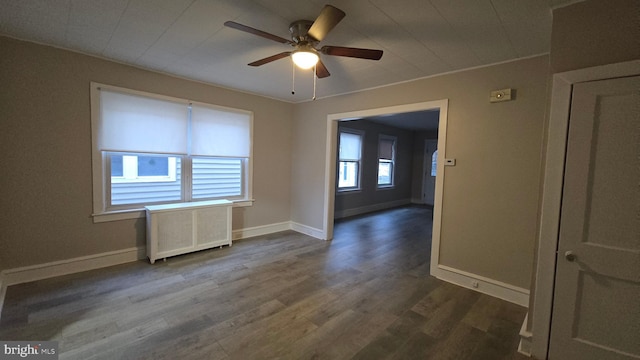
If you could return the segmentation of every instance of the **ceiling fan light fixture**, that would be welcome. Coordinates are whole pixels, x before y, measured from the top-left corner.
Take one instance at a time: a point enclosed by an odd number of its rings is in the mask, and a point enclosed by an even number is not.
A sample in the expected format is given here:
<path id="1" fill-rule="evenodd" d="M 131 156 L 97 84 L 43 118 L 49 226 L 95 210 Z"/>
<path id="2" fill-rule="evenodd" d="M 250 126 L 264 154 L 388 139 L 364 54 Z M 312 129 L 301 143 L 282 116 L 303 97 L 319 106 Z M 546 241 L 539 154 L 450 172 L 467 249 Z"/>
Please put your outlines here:
<path id="1" fill-rule="evenodd" d="M 299 50 L 294 52 L 291 56 L 294 63 L 299 67 L 303 69 L 309 69 L 316 65 L 319 60 L 319 56 L 316 52 L 309 50 Z"/>
<path id="2" fill-rule="evenodd" d="M 314 78 L 327 78 L 330 74 L 324 63 L 320 60 L 319 56 L 338 56 L 374 60 L 380 60 L 384 51 L 380 50 L 334 46 L 323 46 L 319 49 L 315 48 L 326 36 L 346 15 L 343 11 L 331 5 L 325 5 L 315 21 L 303 20 L 298 20 L 291 23 L 289 29 L 291 40 L 286 39 L 276 35 L 231 21 L 225 21 L 225 26 L 293 47 L 294 51 L 286 51 L 249 63 L 248 66 L 261 66 L 290 56 L 292 60 L 292 68 L 294 75 L 296 67 L 304 69 L 315 68 Z"/>

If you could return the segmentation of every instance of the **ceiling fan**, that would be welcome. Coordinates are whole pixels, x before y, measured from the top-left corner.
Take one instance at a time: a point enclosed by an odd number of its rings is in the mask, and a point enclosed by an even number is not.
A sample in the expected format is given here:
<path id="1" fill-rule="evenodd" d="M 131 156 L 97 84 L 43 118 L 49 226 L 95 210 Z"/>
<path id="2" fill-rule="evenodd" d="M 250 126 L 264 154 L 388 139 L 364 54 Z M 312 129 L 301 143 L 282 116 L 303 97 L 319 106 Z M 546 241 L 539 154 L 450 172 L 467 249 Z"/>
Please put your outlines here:
<path id="1" fill-rule="evenodd" d="M 315 21 L 299 20 L 290 24 L 289 30 L 291 34 L 291 40 L 286 39 L 254 28 L 231 21 L 224 22 L 225 26 L 269 39 L 281 43 L 293 46 L 295 50 L 279 53 L 248 64 L 250 66 L 259 66 L 290 56 L 295 64 L 304 69 L 309 69 L 315 66 L 317 78 L 324 78 L 331 75 L 319 57 L 320 54 L 375 60 L 379 60 L 383 56 L 383 51 L 379 50 L 334 46 L 323 46 L 317 49 L 318 45 L 335 26 L 344 18 L 345 14 L 342 10 L 330 5 L 325 6 Z"/>

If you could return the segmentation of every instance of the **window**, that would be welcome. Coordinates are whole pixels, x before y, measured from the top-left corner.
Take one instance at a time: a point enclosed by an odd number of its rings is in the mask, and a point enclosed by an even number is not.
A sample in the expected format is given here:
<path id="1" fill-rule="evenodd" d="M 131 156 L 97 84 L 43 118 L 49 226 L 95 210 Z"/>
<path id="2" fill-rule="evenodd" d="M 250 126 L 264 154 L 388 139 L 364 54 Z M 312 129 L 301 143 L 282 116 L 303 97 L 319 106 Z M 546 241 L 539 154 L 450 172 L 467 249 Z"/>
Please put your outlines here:
<path id="1" fill-rule="evenodd" d="M 94 173 L 94 214 L 103 214 L 121 210 L 140 209 L 145 205 L 152 204 L 217 199 L 248 201 L 250 197 L 250 182 L 252 116 L 250 112 L 144 93 L 98 84 L 92 84 L 92 118 Z"/>
<path id="2" fill-rule="evenodd" d="M 345 132 L 344 130 L 339 133 L 339 145 L 338 184 L 338 190 L 344 191 L 347 190 L 357 190 L 360 186 L 360 172 L 362 141 L 363 135 L 354 131 Z"/>
<path id="3" fill-rule="evenodd" d="M 435 150 L 432 155 L 431 164 L 431 176 L 434 177 L 436 176 L 437 170 L 437 164 L 438 150 Z"/>
<path id="4" fill-rule="evenodd" d="M 136 155 L 117 153 L 109 153 L 111 172 L 111 183 L 157 182 L 170 182 L 176 180 L 176 157 L 152 155 Z"/>
<path id="5" fill-rule="evenodd" d="M 380 134 L 378 150 L 378 187 L 391 187 L 394 183 L 394 174 L 396 137 L 381 135 Z"/>

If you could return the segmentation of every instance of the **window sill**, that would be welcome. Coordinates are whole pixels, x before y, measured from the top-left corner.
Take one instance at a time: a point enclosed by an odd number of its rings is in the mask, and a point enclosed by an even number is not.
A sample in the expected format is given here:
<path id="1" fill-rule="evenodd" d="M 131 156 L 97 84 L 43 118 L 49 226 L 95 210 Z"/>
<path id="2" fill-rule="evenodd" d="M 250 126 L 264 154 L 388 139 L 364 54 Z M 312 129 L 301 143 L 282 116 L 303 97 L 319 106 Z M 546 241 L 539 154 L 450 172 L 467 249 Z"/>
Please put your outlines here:
<path id="1" fill-rule="evenodd" d="M 382 186 L 379 186 L 375 189 L 378 190 L 391 190 L 395 189 L 395 186 L 393 185 L 386 185 Z"/>
<path id="2" fill-rule="evenodd" d="M 343 190 L 338 190 L 336 191 L 336 195 L 343 195 L 359 193 L 363 190 L 360 189 L 341 189 Z"/>
<path id="3" fill-rule="evenodd" d="M 108 211 L 96 214 L 92 214 L 94 224 L 95 223 L 99 223 L 115 221 L 135 219 L 141 218 L 145 218 L 146 214 L 144 209 L 128 209 L 126 210 Z M 255 199 L 251 199 L 249 200 L 231 200 L 233 203 L 233 207 L 248 207 L 252 206 Z"/>

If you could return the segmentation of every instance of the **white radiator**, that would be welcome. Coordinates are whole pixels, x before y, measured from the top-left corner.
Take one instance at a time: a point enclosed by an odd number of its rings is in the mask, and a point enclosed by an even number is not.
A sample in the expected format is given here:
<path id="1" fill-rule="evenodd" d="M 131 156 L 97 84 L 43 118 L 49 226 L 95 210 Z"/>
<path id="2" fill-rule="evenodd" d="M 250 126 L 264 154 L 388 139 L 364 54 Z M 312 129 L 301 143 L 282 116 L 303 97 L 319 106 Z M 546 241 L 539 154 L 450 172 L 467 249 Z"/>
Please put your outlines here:
<path id="1" fill-rule="evenodd" d="M 215 200 L 198 202 L 158 205 L 146 206 L 147 232 L 147 256 L 152 264 L 158 259 L 219 246 L 232 245 L 231 226 L 232 202 L 225 200 Z"/>

